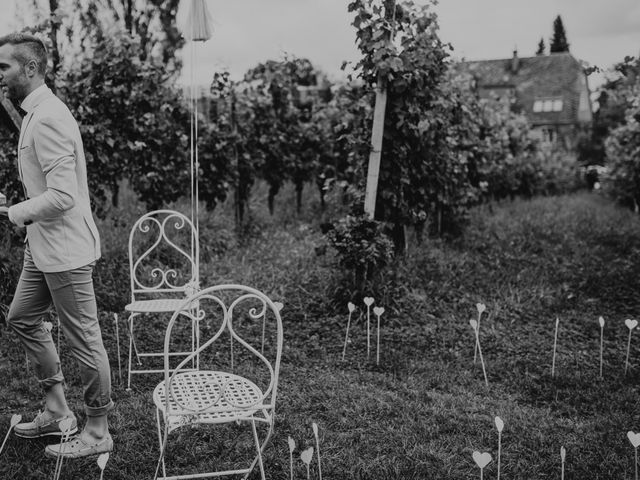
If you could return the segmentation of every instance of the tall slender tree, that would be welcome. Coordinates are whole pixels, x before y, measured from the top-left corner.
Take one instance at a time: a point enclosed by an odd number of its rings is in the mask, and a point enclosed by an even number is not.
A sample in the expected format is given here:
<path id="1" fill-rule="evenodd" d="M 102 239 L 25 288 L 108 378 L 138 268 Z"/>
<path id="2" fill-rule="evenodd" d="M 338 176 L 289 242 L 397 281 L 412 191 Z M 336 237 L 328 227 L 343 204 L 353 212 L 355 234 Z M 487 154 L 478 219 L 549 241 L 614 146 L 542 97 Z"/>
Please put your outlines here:
<path id="1" fill-rule="evenodd" d="M 538 44 L 536 55 L 540 56 L 545 54 L 545 51 L 546 47 L 543 38 L 541 38 Z"/>
<path id="2" fill-rule="evenodd" d="M 554 21 L 553 26 L 553 35 L 551 39 L 550 46 L 550 53 L 569 52 L 569 44 L 567 40 L 566 35 L 565 29 L 560 15 L 558 15 Z"/>

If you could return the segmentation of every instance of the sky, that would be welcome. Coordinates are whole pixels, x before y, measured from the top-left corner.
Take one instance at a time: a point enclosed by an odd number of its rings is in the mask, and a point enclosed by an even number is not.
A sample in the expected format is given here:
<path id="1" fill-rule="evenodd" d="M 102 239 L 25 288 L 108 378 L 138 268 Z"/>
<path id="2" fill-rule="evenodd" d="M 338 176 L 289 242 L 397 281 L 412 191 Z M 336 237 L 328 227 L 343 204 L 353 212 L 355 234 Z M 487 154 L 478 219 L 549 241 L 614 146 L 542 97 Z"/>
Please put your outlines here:
<path id="1" fill-rule="evenodd" d="M 562 17 L 571 51 L 574 57 L 607 70 L 626 56 L 640 54 L 640 0 L 441 0 L 433 9 L 438 13 L 441 39 L 453 45 L 452 58 L 472 60 L 510 58 L 515 48 L 521 57 L 533 56 L 541 37 L 548 48 L 553 29 L 553 22 L 558 14 Z M 343 61 L 355 61 L 358 57 L 354 29 L 350 24 L 353 15 L 346 11 L 349 0 L 205 0 L 214 20 L 214 35 L 208 42 L 195 44 L 193 52 L 185 48 L 185 72 L 198 84 L 208 84 L 216 70 L 228 69 L 236 79 L 253 66 L 268 59 L 282 59 L 284 54 L 307 58 L 332 78 L 343 77 L 340 67 Z M 0 34 L 10 32 L 15 0 L 0 0 L 3 15 L 0 19 Z M 597 75 L 589 79 L 592 89 L 602 82 L 602 75 Z M 188 0 L 182 0 L 179 22 L 185 17 Z M 429 0 L 414 0 L 426 4 Z"/>

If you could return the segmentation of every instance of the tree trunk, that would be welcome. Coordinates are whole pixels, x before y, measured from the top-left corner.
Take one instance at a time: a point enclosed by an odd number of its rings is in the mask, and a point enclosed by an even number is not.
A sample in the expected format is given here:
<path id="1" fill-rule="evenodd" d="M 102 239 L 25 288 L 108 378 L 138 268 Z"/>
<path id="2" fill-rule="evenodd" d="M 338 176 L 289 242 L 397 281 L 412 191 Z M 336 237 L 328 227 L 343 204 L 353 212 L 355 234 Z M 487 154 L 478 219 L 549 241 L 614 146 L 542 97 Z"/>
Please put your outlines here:
<path id="1" fill-rule="evenodd" d="M 51 27 L 49 36 L 51 44 L 51 55 L 52 61 L 51 78 L 52 76 L 51 89 L 55 92 L 56 91 L 55 84 L 55 80 L 60 64 L 60 56 L 58 48 L 57 36 L 59 25 L 59 20 L 55 17 L 55 13 L 58 7 L 58 0 L 49 0 L 50 16 L 50 21 Z"/>
<path id="2" fill-rule="evenodd" d="M 278 194 L 280 186 L 279 184 L 272 183 L 269 188 L 268 199 L 268 206 L 270 215 L 273 216 L 274 212 L 274 204 L 275 196 Z"/>
<path id="3" fill-rule="evenodd" d="M 401 223 L 394 223 L 393 227 L 391 231 L 391 238 L 394 244 L 394 248 L 396 255 L 403 255 L 406 251 L 406 235 L 405 226 Z"/>
<path id="4" fill-rule="evenodd" d="M 298 216 L 301 212 L 302 208 L 302 197 L 304 185 L 304 182 L 296 182 L 296 209 Z"/>

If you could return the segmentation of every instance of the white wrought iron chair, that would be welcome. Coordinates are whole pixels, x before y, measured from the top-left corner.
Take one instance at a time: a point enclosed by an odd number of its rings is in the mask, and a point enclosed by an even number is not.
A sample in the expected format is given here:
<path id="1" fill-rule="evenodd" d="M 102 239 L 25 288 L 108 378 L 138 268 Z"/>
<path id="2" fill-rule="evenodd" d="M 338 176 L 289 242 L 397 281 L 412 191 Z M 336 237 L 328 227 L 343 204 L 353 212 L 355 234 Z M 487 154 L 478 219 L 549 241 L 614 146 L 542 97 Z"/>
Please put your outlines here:
<path id="1" fill-rule="evenodd" d="M 130 233 L 128 249 L 131 287 L 131 302 L 124 308 L 128 313 L 129 348 L 127 390 L 131 387 L 132 374 L 163 373 L 161 361 L 163 354 L 161 339 L 170 314 L 178 311 L 190 318 L 191 345 L 183 351 L 174 352 L 174 356 L 185 356 L 197 349 L 198 339 L 197 320 L 193 314 L 193 308 L 185 308 L 184 299 L 196 292 L 199 287 L 199 248 L 197 231 L 190 219 L 183 214 L 172 210 L 157 210 L 145 214 L 136 221 Z M 145 328 L 135 328 L 141 315 L 145 316 Z M 134 354 L 136 361 L 135 367 L 133 361 Z"/>
<path id="2" fill-rule="evenodd" d="M 172 479 L 203 478 L 232 475 L 243 475 L 246 479 L 258 463 L 262 480 L 266 479 L 262 455 L 274 429 L 275 408 L 283 339 L 280 311 L 283 305 L 272 301 L 260 291 L 241 285 L 220 285 L 207 288 L 187 299 L 172 317 L 167 328 L 164 346 L 164 380 L 154 389 L 153 398 L 156 408 L 160 454 L 155 478 Z M 251 435 L 245 428 L 240 431 L 254 438 L 246 444 L 254 443 L 255 453 L 247 453 L 240 468 L 227 458 L 224 465 L 217 463 L 206 467 L 215 469 L 206 473 L 183 473 L 168 476 L 165 461 L 172 452 L 168 447 L 169 434 L 182 427 L 190 426 L 202 430 L 204 425 L 232 424 L 224 428 L 240 428 L 248 423 L 251 427 Z M 181 310 L 188 309 L 190 305 L 197 305 L 197 319 L 202 332 L 208 332 L 208 339 L 203 336 L 199 348 L 173 368 L 170 361 L 173 348 L 180 348 L 173 335 Z M 224 461 L 211 453 L 205 458 L 197 458 L 197 464 Z M 191 431 L 179 437 L 185 441 L 195 441 L 198 432 Z M 199 369 L 195 370 L 188 366 L 198 357 Z M 206 440 L 204 449 L 211 449 L 214 442 Z M 181 468 L 192 470 L 196 460 Z"/>

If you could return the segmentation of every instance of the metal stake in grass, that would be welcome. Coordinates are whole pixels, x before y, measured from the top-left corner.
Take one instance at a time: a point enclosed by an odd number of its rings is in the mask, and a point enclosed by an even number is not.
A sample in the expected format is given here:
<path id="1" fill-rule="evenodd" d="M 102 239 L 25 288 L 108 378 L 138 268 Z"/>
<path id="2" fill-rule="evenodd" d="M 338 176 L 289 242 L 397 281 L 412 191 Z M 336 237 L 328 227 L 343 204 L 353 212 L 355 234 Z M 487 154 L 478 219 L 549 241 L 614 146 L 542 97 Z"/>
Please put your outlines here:
<path id="1" fill-rule="evenodd" d="M 316 450 L 317 454 L 318 468 L 319 480 L 322 480 L 321 464 L 320 455 L 319 439 L 318 432 L 318 427 L 316 423 L 312 423 L 312 428 L 314 435 L 316 443 Z"/>
<path id="2" fill-rule="evenodd" d="M 479 331 L 481 318 L 483 312 L 486 311 L 486 305 L 482 303 L 476 303 L 476 308 L 478 312 L 477 323 L 478 327 L 478 331 Z M 477 352 L 479 345 L 477 341 L 474 347 L 474 364 L 476 363 L 477 357 Z"/>
<path id="3" fill-rule="evenodd" d="M 599 376 L 602 380 L 603 376 L 603 335 L 605 322 L 603 317 L 601 315 L 598 319 L 601 331 L 600 340 L 600 359 Z"/>
<path id="4" fill-rule="evenodd" d="M 303 462 L 305 463 L 307 471 L 307 480 L 310 480 L 310 464 L 312 460 L 314 451 L 313 447 L 310 447 L 302 452 L 301 451 L 301 456 L 300 456 Z"/>
<path id="5" fill-rule="evenodd" d="M 627 436 L 629 440 L 634 448 L 635 452 L 635 461 L 634 465 L 635 471 L 635 480 L 638 480 L 638 446 L 640 446 L 640 433 L 635 433 L 632 431 L 628 431 Z"/>
<path id="6" fill-rule="evenodd" d="M 118 321 L 118 317 L 117 313 L 113 313 L 114 319 L 115 331 L 116 337 L 117 351 L 118 371 L 119 385 L 122 385 L 122 376 L 120 352 L 119 331 Z"/>
<path id="7" fill-rule="evenodd" d="M 561 480 L 564 480 L 565 466 L 566 451 L 564 447 L 565 446 L 561 446 L 560 452 L 561 458 Z"/>
<path id="8" fill-rule="evenodd" d="M 552 367 L 552 371 L 551 373 L 553 378 L 555 374 L 555 363 L 556 359 L 557 343 L 558 334 L 559 322 L 559 318 L 557 317 L 556 319 L 555 326 L 554 343 L 553 348 Z"/>
<path id="9" fill-rule="evenodd" d="M 627 319 L 624 324 L 628 327 L 629 331 L 626 356 L 625 365 L 625 372 L 624 370 L 625 376 L 626 376 L 629 364 L 629 357 L 630 349 L 631 335 L 634 328 L 638 325 L 638 321 L 636 320 Z"/>
<path id="10" fill-rule="evenodd" d="M 352 314 L 355 309 L 355 305 L 349 301 L 347 305 L 349 314 L 348 317 L 348 321 L 346 331 L 345 339 L 342 356 L 342 360 L 344 361 L 345 357 L 347 344 Z"/>
<path id="11" fill-rule="evenodd" d="M 295 450 L 296 446 L 295 442 L 292 437 L 288 436 L 288 442 L 290 457 L 290 480 L 293 480 L 293 451 Z"/>
<path id="12" fill-rule="evenodd" d="M 0 447 L 0 454 L 1 454 L 3 450 L 8 438 L 10 433 L 15 426 L 17 424 L 21 421 L 22 417 L 18 414 L 16 414 L 11 417 L 10 423 L 10 427 L 7 433 L 1 446 Z"/>
<path id="13" fill-rule="evenodd" d="M 373 312 L 374 310 L 374 313 L 377 317 L 377 347 L 376 362 L 377 366 L 379 364 L 380 354 L 380 319 L 381 315 L 385 312 L 383 307 L 374 307 Z"/>
<path id="14" fill-rule="evenodd" d="M 97 463 L 101 471 L 100 478 L 100 480 L 103 480 L 104 472 L 107 463 L 109 459 L 109 452 L 107 452 L 100 455 L 99 456 L 97 460 Z"/>
<path id="15" fill-rule="evenodd" d="M 59 422 L 59 427 L 62 433 L 61 438 L 60 447 L 56 461 L 56 464 L 54 472 L 54 480 L 59 480 L 62 468 L 64 456 L 63 458 L 62 453 L 62 446 L 69 438 L 72 425 L 73 419 L 69 418 L 65 418 Z"/>
<path id="16" fill-rule="evenodd" d="M 476 340 L 476 344 L 478 348 L 479 357 L 481 362 L 484 378 L 486 386 L 488 387 L 488 381 L 484 362 L 481 350 L 479 339 L 478 325 L 476 320 L 472 318 L 469 322 L 473 329 L 474 329 Z"/>
<path id="17" fill-rule="evenodd" d="M 491 455 L 487 452 L 483 453 L 477 452 L 479 451 L 474 451 L 472 454 L 473 459 L 480 469 L 480 480 L 483 480 L 483 469 L 490 463 L 492 459 Z"/>
<path id="18" fill-rule="evenodd" d="M 370 354 L 370 308 L 373 303 L 374 303 L 374 299 L 371 297 L 365 297 L 364 296 L 363 301 L 367 307 L 367 358 L 369 358 Z"/>
<path id="19" fill-rule="evenodd" d="M 498 446 L 497 469 L 497 480 L 500 480 L 501 453 L 501 434 L 504 427 L 504 423 L 500 417 L 496 416 L 495 419 L 495 423 L 498 433 Z"/>

